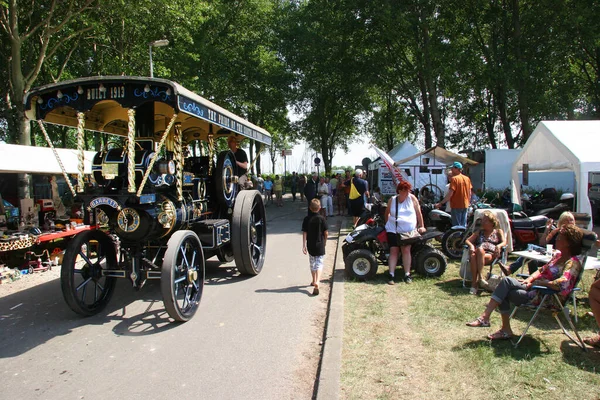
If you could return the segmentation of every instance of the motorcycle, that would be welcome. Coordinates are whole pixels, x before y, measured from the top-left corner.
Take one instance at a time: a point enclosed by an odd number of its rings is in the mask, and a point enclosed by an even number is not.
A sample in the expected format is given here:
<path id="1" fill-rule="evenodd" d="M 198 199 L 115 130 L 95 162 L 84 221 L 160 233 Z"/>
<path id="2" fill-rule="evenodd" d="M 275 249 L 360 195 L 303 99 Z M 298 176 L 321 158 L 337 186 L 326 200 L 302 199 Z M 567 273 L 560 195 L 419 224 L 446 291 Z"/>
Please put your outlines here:
<path id="1" fill-rule="evenodd" d="M 376 199 L 372 199 L 372 203 L 365 204 L 365 208 L 362 213 L 357 222 L 356 227 L 366 223 L 369 219 L 377 223 L 384 223 L 385 213 L 388 204 Z"/>
<path id="2" fill-rule="evenodd" d="M 462 255 L 463 243 L 466 237 L 465 232 L 472 223 L 475 210 L 482 209 L 492 208 L 491 204 L 487 203 L 484 201 L 471 204 L 469 207 L 467 215 L 467 227 L 459 226 L 452 226 L 451 221 L 449 224 L 449 228 L 445 229 L 440 241 L 441 243 L 442 252 L 448 257 L 452 259 L 460 259 Z M 451 218 L 449 213 L 441 212 L 447 215 L 447 218 Z"/>
<path id="3" fill-rule="evenodd" d="M 451 218 L 450 214 L 448 212 L 434 208 L 434 204 L 421 204 L 421 209 L 424 220 L 425 227 L 434 227 L 441 232 L 444 232 L 448 230 L 452 227 Z"/>
<path id="4" fill-rule="evenodd" d="M 514 215 L 509 214 L 509 222 L 513 240 L 513 248 L 516 250 L 523 250 L 530 244 L 537 245 L 544 231 L 549 217 L 542 215 L 528 217 L 521 213 Z M 442 239 L 442 248 L 445 254 L 451 259 L 459 260 L 462 257 L 464 241 L 474 232 L 473 226 L 468 229 L 461 227 L 454 227 L 445 233 Z"/>
<path id="5" fill-rule="evenodd" d="M 346 272 L 347 276 L 362 280 L 371 279 L 376 275 L 379 261 L 387 265 L 389 254 L 389 245 L 387 239 L 387 232 L 382 224 L 377 224 L 373 219 L 355 228 L 353 232 L 347 235 L 342 246 Z M 445 272 L 447 265 L 446 257 L 438 250 L 431 246 L 428 242 L 442 233 L 436 230 L 429 229 L 419 237 L 404 240 L 399 243 L 403 245 L 411 245 L 412 264 L 411 269 L 424 276 L 440 276 Z"/>

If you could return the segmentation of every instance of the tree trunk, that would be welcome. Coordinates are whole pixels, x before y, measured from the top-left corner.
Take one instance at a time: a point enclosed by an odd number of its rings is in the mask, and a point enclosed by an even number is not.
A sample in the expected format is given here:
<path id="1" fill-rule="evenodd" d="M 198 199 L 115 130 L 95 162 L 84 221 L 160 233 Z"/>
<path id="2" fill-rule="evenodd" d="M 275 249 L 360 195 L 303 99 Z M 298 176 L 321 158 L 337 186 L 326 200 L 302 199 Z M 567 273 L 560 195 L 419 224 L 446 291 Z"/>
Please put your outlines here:
<path id="1" fill-rule="evenodd" d="M 522 128 L 523 135 L 522 138 L 522 143 L 526 142 L 532 132 L 531 126 L 529 120 L 529 107 L 527 85 L 526 79 L 527 73 L 526 65 L 527 61 L 523 59 L 521 48 L 521 31 L 519 7 L 519 0 L 512 0 L 513 12 L 512 17 L 514 48 L 514 54 L 516 62 L 516 69 L 515 73 L 517 78 L 517 101 Z"/>
<path id="2" fill-rule="evenodd" d="M 498 110 L 505 137 L 506 142 L 509 149 L 514 149 L 514 140 L 511 129 L 510 122 L 507 115 L 506 98 L 504 90 L 502 86 L 498 84 L 497 93 L 495 97 L 496 103 L 496 107 Z"/>
<path id="3" fill-rule="evenodd" d="M 419 77 L 418 77 L 421 94 L 423 109 L 422 117 L 420 121 L 423 126 L 425 133 L 425 148 L 427 149 L 432 147 L 433 139 L 432 141 L 431 128 L 430 111 L 428 98 L 427 93 L 426 85 L 422 75 L 419 72 Z"/>
<path id="4" fill-rule="evenodd" d="M 494 115 L 494 109 L 492 101 L 492 97 L 489 91 L 487 91 L 485 98 L 487 113 L 485 123 L 486 132 L 488 137 L 488 141 L 493 149 L 497 149 L 497 139 L 495 131 L 495 127 L 496 119 Z"/>
<path id="5" fill-rule="evenodd" d="M 426 22 L 422 22 L 422 37 L 423 43 L 424 65 L 423 72 L 425 80 L 426 88 L 428 94 L 427 99 L 429 103 L 431 111 L 431 115 L 434 131 L 436 138 L 436 145 L 445 148 L 445 136 L 444 127 L 437 99 L 437 86 L 435 82 L 430 50 L 430 39 L 428 26 Z M 426 17 L 422 15 L 422 21 L 424 21 Z"/>
<path id="6" fill-rule="evenodd" d="M 18 100 L 17 106 L 19 117 L 19 144 L 29 146 L 31 145 L 31 130 L 30 121 L 25 117 L 22 98 Z M 31 175 L 20 173 L 18 176 L 18 194 L 20 199 L 27 199 L 32 198 L 31 183 Z"/>

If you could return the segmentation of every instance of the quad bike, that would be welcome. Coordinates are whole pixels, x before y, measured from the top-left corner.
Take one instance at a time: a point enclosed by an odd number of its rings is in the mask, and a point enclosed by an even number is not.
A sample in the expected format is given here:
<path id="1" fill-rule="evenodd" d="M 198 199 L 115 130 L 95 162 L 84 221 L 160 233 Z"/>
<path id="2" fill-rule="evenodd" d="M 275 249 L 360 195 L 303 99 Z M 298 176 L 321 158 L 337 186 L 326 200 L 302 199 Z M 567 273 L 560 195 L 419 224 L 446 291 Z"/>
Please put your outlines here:
<path id="1" fill-rule="evenodd" d="M 345 238 L 342 248 L 345 263 L 346 275 L 360 280 L 371 279 L 376 275 L 378 267 L 378 261 L 386 265 L 389 257 L 389 245 L 387 239 L 387 234 L 383 226 L 372 221 L 359 226 Z M 419 237 L 402 241 L 400 244 L 411 245 L 412 264 L 411 269 L 424 276 L 440 276 L 445 272 L 447 265 L 446 257 L 438 250 L 431 246 L 428 242 L 442 233 L 435 230 L 428 230 Z"/>
<path id="2" fill-rule="evenodd" d="M 266 245 L 266 217 L 262 198 L 257 190 L 240 190 L 234 153 L 227 151 L 215 155 L 215 140 L 221 137 L 249 138 L 257 145 L 271 143 L 271 134 L 171 81 L 153 78 L 114 76 L 82 78 L 41 87 L 26 93 L 25 106 L 28 118 L 37 121 L 49 145 L 53 147 L 43 123 L 57 124 L 76 128 L 79 163 L 77 183 L 74 187 L 64 169 L 63 173 L 75 200 L 83 205 L 84 221 L 92 229 L 77 234 L 66 247 L 61 273 L 61 287 L 66 302 L 73 311 L 84 316 L 94 315 L 104 309 L 112 297 L 117 279 L 129 279 L 138 290 L 149 280 L 159 280 L 166 310 L 172 319 L 183 322 L 191 319 L 199 307 L 204 285 L 205 259 L 216 255 L 221 262 L 233 261 L 242 275 L 258 275 L 264 266 Z M 94 185 L 84 177 L 84 129 L 119 136 L 116 147 L 108 146 L 95 154 L 92 167 Z M 63 164 L 55 151 L 58 163 Z"/>

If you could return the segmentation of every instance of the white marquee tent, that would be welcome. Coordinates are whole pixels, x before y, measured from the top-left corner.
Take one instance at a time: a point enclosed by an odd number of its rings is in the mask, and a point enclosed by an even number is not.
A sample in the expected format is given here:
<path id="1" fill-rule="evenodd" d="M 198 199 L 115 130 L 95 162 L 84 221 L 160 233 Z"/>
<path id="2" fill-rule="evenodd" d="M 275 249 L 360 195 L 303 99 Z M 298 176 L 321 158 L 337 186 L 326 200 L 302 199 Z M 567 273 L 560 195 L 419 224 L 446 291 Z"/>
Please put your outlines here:
<path id="1" fill-rule="evenodd" d="M 600 172 L 600 121 L 542 121 L 537 126 L 514 163 L 512 167 L 513 201 L 520 204 L 520 189 L 518 173 L 523 168 L 523 164 L 527 164 L 530 171 L 573 171 L 575 175 L 577 192 L 577 212 L 592 214 L 588 194 L 589 172 Z"/>
<path id="2" fill-rule="evenodd" d="M 55 157 L 51 148 L 19 145 L 2 143 L 0 146 L 0 173 L 23 173 L 46 174 L 53 174 L 60 175 L 62 172 L 59 164 Z M 76 149 L 64 149 L 56 148 L 57 152 L 68 174 L 78 174 L 78 154 Z M 91 174 L 91 170 L 93 158 L 96 152 L 92 151 L 84 151 L 84 174 Z"/>

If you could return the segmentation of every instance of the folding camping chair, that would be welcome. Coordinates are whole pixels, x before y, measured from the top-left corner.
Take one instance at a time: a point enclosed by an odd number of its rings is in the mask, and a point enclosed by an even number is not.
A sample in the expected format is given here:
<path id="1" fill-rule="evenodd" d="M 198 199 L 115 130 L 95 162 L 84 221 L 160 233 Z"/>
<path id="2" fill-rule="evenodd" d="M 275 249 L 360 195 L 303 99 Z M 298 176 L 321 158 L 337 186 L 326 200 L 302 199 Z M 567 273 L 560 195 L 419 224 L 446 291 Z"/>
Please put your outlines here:
<path id="1" fill-rule="evenodd" d="M 499 257 L 493 259 L 489 266 L 489 270 L 488 277 L 492 275 L 492 269 L 499 261 L 506 265 L 508 255 L 512 250 L 512 238 L 508 215 L 506 211 L 502 209 L 477 209 L 474 213 L 473 221 L 470 227 L 466 230 L 464 238 L 465 239 L 472 235 L 475 231 L 479 229 L 482 217 L 484 212 L 492 212 L 499 222 L 499 228 L 502 229 L 505 235 L 507 244 L 502 249 Z M 472 280 L 472 276 L 470 266 L 470 259 L 468 247 L 465 245 L 464 247 L 459 274 L 462 279 L 463 288 L 467 288 L 466 282 Z"/>
<path id="2" fill-rule="evenodd" d="M 584 272 L 583 267 L 586 261 L 588 251 L 592 248 L 598 237 L 595 232 L 583 230 L 582 247 L 582 251 L 579 257 L 582 267 L 582 269 L 578 276 L 573 289 L 568 295 L 563 303 L 558 295 L 559 291 L 540 286 L 533 286 L 532 288 L 538 290 L 543 297 L 539 305 L 535 309 L 534 313 L 523 332 L 514 346 L 516 348 L 523 338 L 539 313 L 544 307 L 549 305 L 555 319 L 565 335 L 583 350 L 586 351 L 586 347 L 577 330 L 570 316 L 571 312 L 567 306 L 570 300 L 572 299 L 575 317 L 575 322 L 577 322 L 576 293 L 581 290 L 578 286 Z M 578 340 L 576 340 L 566 328 L 559 318 L 559 313 L 562 313 Z M 529 304 L 524 304 L 520 306 L 515 306 L 510 315 L 511 320 L 519 308 L 526 307 L 533 307 Z M 521 277 L 526 277 L 529 275 L 518 275 Z"/>

